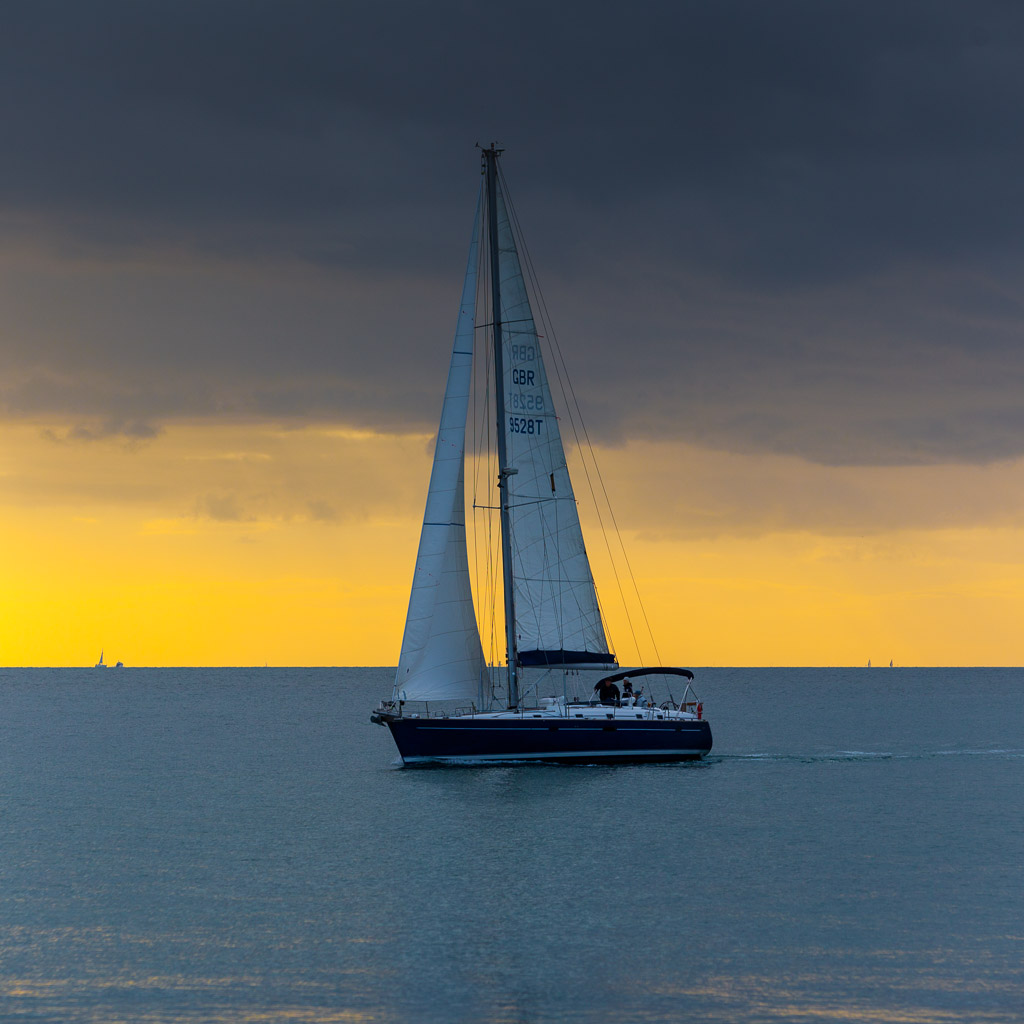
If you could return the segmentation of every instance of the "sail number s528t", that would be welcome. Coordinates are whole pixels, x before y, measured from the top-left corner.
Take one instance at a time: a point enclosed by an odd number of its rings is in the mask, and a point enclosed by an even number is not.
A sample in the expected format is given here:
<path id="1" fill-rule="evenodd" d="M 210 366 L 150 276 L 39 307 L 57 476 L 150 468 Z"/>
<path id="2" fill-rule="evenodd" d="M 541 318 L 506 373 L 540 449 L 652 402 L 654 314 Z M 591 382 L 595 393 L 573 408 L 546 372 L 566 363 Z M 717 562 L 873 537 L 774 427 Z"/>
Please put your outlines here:
<path id="1" fill-rule="evenodd" d="M 509 419 L 509 431 L 513 434 L 521 434 L 538 435 L 542 433 L 543 420 L 511 416 Z"/>

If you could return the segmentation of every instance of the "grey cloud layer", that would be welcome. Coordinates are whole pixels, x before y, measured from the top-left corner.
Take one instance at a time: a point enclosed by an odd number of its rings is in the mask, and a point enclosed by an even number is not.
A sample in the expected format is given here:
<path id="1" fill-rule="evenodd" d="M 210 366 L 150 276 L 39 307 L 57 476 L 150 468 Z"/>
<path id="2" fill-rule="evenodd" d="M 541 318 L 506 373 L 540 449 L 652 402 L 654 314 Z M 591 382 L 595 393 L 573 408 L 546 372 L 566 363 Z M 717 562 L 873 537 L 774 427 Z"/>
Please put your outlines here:
<path id="1" fill-rule="evenodd" d="M 51 414 L 141 425 L 184 414 L 333 416 L 387 429 L 428 424 L 435 413 L 476 181 L 472 143 L 496 137 L 509 146 L 505 164 L 593 430 L 601 437 L 672 436 L 738 451 L 785 451 L 830 464 L 992 460 L 1024 453 L 1022 314 L 1024 12 L 1011 4 L 752 2 L 546 5 L 239 3 L 40 3 L 8 8 L 0 45 L 0 119 L 6 150 L 0 166 L 0 399 L 9 414 Z"/>

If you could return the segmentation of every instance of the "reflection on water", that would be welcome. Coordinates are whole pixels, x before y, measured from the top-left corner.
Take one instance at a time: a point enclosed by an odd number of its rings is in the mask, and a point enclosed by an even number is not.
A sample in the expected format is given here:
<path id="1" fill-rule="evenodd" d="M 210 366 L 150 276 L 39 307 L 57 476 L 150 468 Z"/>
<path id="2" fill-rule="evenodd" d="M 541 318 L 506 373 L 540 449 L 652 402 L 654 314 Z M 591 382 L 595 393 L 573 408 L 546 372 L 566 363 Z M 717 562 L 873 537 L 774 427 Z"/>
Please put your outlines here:
<path id="1" fill-rule="evenodd" d="M 1020 883 L 1024 836 L 1017 809 L 1024 779 L 1024 674 L 957 673 L 957 684 L 975 693 L 967 715 L 933 701 L 949 680 L 894 669 L 883 685 L 838 670 L 701 672 L 717 748 L 705 762 L 671 765 L 446 767 L 396 772 L 389 734 L 366 720 L 386 673 L 370 670 L 260 670 L 122 671 L 115 680 L 86 673 L 0 671 L 0 829 L 0 999 L 6 1019 L 67 1024 L 239 1022 L 547 1022 L 802 1021 L 1011 1022 L 1024 1004 L 1024 903 Z"/>

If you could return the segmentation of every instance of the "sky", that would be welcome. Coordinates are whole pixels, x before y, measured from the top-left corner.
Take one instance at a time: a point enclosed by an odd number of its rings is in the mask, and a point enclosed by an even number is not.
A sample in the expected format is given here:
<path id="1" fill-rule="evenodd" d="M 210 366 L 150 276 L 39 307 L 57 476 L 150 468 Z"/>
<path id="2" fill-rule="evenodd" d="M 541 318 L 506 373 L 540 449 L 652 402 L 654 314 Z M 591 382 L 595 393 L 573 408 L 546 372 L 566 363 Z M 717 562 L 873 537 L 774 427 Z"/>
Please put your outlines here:
<path id="1" fill-rule="evenodd" d="M 478 142 L 504 146 L 503 165 L 663 661 L 691 665 L 1021 665 L 1024 652 L 1024 9 L 1013 3 L 738 0 L 606 3 L 327 2 L 41 0 L 3 4 L 0 62 L 0 665 L 72 665 L 120 659 L 131 665 L 393 665 L 397 658 L 479 176 Z M 610 631 L 624 665 L 651 653 L 632 650 L 626 617 L 605 602 Z M 615 589 L 591 539 L 599 590 Z"/>

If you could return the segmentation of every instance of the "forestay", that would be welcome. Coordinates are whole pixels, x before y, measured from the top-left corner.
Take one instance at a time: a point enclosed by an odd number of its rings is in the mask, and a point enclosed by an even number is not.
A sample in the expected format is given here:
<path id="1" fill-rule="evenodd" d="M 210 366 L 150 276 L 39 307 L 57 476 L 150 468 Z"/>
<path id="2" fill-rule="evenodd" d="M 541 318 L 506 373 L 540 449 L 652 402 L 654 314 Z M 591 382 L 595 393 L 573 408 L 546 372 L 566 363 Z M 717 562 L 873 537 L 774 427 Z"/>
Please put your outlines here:
<path id="1" fill-rule="evenodd" d="M 465 436 L 472 375 L 480 207 L 478 203 L 446 389 L 395 686 L 395 697 L 404 700 L 478 699 L 486 669 L 473 606 L 466 542 L 464 483 Z"/>
<path id="2" fill-rule="evenodd" d="M 503 419 L 508 456 L 508 488 L 517 653 L 519 665 L 615 665 L 614 656 L 609 652 L 573 492 L 537 334 L 505 201 L 498 183 L 497 206 L 505 408 Z"/>

